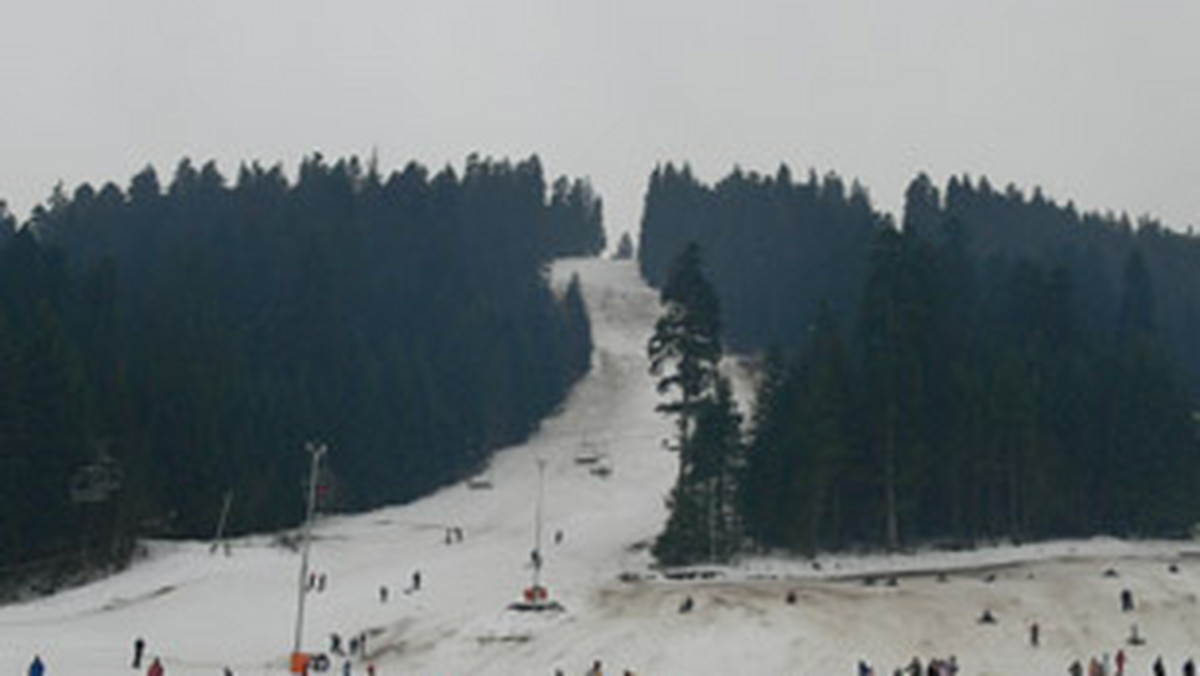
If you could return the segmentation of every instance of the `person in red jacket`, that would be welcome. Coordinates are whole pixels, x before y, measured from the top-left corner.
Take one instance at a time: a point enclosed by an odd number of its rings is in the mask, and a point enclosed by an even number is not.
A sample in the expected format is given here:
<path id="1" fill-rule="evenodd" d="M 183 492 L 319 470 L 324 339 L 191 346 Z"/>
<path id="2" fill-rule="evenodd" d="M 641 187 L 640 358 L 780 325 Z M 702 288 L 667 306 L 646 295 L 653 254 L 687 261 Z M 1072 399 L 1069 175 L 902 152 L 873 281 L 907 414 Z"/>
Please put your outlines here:
<path id="1" fill-rule="evenodd" d="M 161 662 L 158 657 L 155 657 L 147 671 L 147 676 L 164 676 L 164 669 Z"/>

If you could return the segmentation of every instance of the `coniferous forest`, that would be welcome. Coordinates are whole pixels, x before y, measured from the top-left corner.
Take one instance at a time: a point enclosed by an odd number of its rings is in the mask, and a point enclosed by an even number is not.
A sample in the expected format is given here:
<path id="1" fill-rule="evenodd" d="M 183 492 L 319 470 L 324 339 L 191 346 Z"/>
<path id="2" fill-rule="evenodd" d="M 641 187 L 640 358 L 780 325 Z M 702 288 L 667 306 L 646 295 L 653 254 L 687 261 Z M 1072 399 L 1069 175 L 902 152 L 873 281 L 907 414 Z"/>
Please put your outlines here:
<path id="1" fill-rule="evenodd" d="M 764 368 L 744 451 L 734 439 L 723 450 L 741 468 L 737 513 L 722 517 L 743 524 L 749 543 L 807 552 L 829 548 L 1096 534 L 1184 536 L 1200 519 L 1200 447 L 1193 410 L 1200 387 L 1194 345 L 1200 296 L 1200 241 L 1145 220 L 1077 214 L 1072 205 L 1058 206 L 1036 191 L 1028 198 L 1013 187 L 999 194 L 985 180 L 953 179 L 942 193 L 923 175 L 910 184 L 901 225 L 873 213 L 860 190 L 846 195 L 836 177 L 794 185 L 786 168 L 773 178 L 735 173 L 711 188 L 668 165 L 651 179 L 642 238 L 642 264 L 650 281 L 664 279 L 662 260 L 684 255 L 681 242 L 695 241 L 704 252 L 724 317 L 771 318 L 771 322 L 727 322 L 727 334 L 745 349 L 765 349 Z M 704 560 L 710 554 L 697 547 L 675 560 Z"/>
<path id="2" fill-rule="evenodd" d="M 210 535 L 227 494 L 233 496 L 230 531 L 264 530 L 297 522 L 307 467 L 306 441 L 325 441 L 332 447 L 321 483 L 328 509 L 353 510 L 414 498 L 479 468 L 495 448 L 525 439 L 589 366 L 590 328 L 577 281 L 558 296 L 548 286 L 547 265 L 556 256 L 597 254 L 605 248 L 601 202 L 585 181 L 547 180 L 536 157 L 517 163 L 469 158 L 463 170 L 431 172 L 416 164 L 386 175 L 354 158 L 328 162 L 318 155 L 305 160 L 290 180 L 279 166 L 244 165 L 233 178 L 183 159 L 166 182 L 148 167 L 128 184 L 58 190 L 22 224 L 0 208 L 0 566 L 121 559 L 139 534 Z M 1182 535 L 1200 521 L 1200 441 L 1195 414 L 1200 372 L 1200 240 L 1146 219 L 1079 213 L 1042 195 L 955 177 L 942 190 L 923 175 L 911 182 L 899 224 L 873 208 L 865 189 L 833 174 L 796 181 L 785 166 L 772 176 L 736 171 L 712 187 L 698 181 L 686 166 L 664 165 L 650 176 L 637 255 L 644 277 L 662 290 L 664 313 L 648 349 L 681 459 L 671 518 L 654 551 L 665 564 L 728 558 L 748 545 L 796 550 L 1093 534 Z M 729 383 L 716 367 L 726 350 L 763 355 L 759 393 L 744 430 Z M 79 494 L 83 467 L 118 470 L 121 484 L 101 499 Z M 624 237 L 617 255 L 633 255 L 633 242 Z"/>
<path id="3" fill-rule="evenodd" d="M 595 254 L 604 247 L 600 201 L 586 182 L 561 179 L 548 186 L 537 157 L 516 163 L 470 158 L 461 174 L 448 168 L 434 174 L 416 164 L 386 176 L 352 158 L 329 163 L 318 155 L 306 159 L 290 181 L 279 167 L 242 166 L 233 180 L 183 159 L 165 185 L 150 167 L 123 189 L 115 184 L 58 191 L 22 225 L 0 208 L 0 563 L 121 558 L 132 536 L 159 533 L 206 536 L 214 530 L 226 491 L 232 492 L 231 532 L 294 524 L 301 512 L 309 439 L 329 443 L 322 493 L 333 509 L 352 510 L 409 499 L 479 468 L 495 447 L 524 439 L 589 366 L 591 331 L 577 282 L 558 298 L 549 287 L 546 264 L 555 256 Z M 102 458 L 119 472 L 120 486 L 105 502 L 77 502 L 81 470 Z"/>

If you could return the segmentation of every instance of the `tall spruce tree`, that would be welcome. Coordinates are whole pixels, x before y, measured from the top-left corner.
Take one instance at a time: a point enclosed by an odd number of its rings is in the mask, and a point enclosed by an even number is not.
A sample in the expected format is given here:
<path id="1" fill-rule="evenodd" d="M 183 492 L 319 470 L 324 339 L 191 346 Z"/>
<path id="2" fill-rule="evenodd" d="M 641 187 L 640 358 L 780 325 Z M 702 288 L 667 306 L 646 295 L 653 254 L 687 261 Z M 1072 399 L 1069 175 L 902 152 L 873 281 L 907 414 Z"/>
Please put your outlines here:
<path id="1" fill-rule="evenodd" d="M 679 474 L 668 504 L 671 512 L 666 529 L 655 544 L 654 553 L 661 563 L 672 565 L 727 558 L 737 549 L 740 526 L 736 481 L 741 471 L 741 422 L 729 382 L 719 374 L 718 366 L 722 355 L 719 308 L 715 293 L 704 275 L 699 247 L 693 243 L 687 246 L 674 264 L 660 298 L 666 311 L 657 323 L 648 347 L 652 375 L 659 376 L 658 391 L 664 394 L 677 392 L 677 398 L 658 405 L 659 411 L 676 417 L 678 433 L 675 447 L 679 452 Z"/>

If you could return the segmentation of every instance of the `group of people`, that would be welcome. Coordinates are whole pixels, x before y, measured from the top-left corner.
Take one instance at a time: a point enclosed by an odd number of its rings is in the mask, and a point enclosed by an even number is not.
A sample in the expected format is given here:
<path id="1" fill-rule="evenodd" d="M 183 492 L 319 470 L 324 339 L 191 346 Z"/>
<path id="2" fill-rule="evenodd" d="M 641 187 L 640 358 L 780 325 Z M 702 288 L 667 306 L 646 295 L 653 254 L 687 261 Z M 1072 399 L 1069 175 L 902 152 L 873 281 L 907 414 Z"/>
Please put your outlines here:
<path id="1" fill-rule="evenodd" d="M 146 649 L 146 641 L 140 636 L 135 638 L 133 645 L 133 656 L 131 665 L 133 669 L 140 669 Z M 152 660 L 146 672 L 146 676 L 164 676 L 165 669 L 159 657 L 155 656 Z M 226 675 L 231 674 L 230 670 L 226 668 Z"/>
<path id="2" fill-rule="evenodd" d="M 1098 658 L 1094 657 L 1089 658 L 1086 667 L 1078 660 L 1074 661 L 1067 669 L 1069 676 L 1126 676 L 1127 658 L 1122 650 L 1118 650 L 1115 657 L 1111 659 L 1107 653 Z M 1167 676 L 1167 669 L 1161 656 L 1157 656 L 1151 666 L 1152 676 Z M 1196 667 L 1193 659 L 1189 658 L 1182 663 L 1180 670 L 1181 676 L 1196 676 Z"/>
<path id="3" fill-rule="evenodd" d="M 584 676 L 603 676 L 604 672 L 604 667 L 602 661 L 599 659 L 595 659 L 590 667 L 584 672 Z M 626 669 L 622 672 L 622 676 L 635 676 L 634 671 Z M 555 676 L 564 676 L 564 672 L 560 669 L 556 669 L 554 673 Z"/>
<path id="4" fill-rule="evenodd" d="M 452 526 L 445 529 L 444 542 L 447 545 L 464 542 L 465 536 L 462 528 L 458 526 Z"/>
<path id="5" fill-rule="evenodd" d="M 315 572 L 310 572 L 308 579 L 307 589 L 310 591 L 321 592 L 325 591 L 327 583 L 327 574 L 323 572 L 319 573 Z"/>
<path id="6" fill-rule="evenodd" d="M 957 676 L 959 669 L 956 657 L 952 655 L 948 658 L 932 658 L 925 664 L 915 655 L 906 666 L 898 667 L 893 671 L 892 676 Z M 866 660 L 860 660 L 858 664 L 858 676 L 884 676 L 876 673 L 875 669 Z"/>
<path id="7" fill-rule="evenodd" d="M 133 654 L 130 667 L 135 670 L 141 670 L 145 656 L 147 644 L 144 638 L 138 636 L 133 643 Z M 39 654 L 35 655 L 28 669 L 28 676 L 46 676 L 46 666 Z M 147 667 L 146 676 L 165 676 L 165 667 L 160 657 L 154 656 Z M 225 666 L 222 672 L 223 676 L 236 676 L 230 666 Z"/>

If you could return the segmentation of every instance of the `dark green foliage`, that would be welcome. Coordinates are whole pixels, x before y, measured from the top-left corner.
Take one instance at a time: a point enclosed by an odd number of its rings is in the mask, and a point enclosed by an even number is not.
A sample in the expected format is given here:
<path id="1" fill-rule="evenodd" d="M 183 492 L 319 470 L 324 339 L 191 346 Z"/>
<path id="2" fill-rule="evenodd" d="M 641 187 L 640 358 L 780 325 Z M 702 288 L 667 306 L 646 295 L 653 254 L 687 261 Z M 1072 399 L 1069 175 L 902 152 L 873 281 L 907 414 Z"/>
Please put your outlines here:
<path id="1" fill-rule="evenodd" d="M 844 346 L 830 320 L 822 320 L 791 363 L 771 359 L 758 399 L 743 494 L 748 532 L 763 545 L 804 551 L 857 544 L 894 547 L 929 540 L 969 541 L 997 537 L 1023 538 L 1110 533 L 1125 535 L 1182 535 L 1200 518 L 1200 453 L 1189 401 L 1159 328 L 1163 323 L 1156 278 L 1191 274 L 1152 266 L 1140 245 L 1113 261 L 1095 255 L 1118 228 L 1095 230 L 1077 224 L 1076 236 L 1062 239 L 1059 253 L 1030 251 L 1025 239 L 994 238 L 992 216 L 1014 225 L 1022 212 L 1031 220 L 1057 212 L 1039 194 L 1027 204 L 1013 194 L 997 199 L 984 182 L 977 191 L 953 181 L 954 199 L 943 206 L 933 186 L 920 179 L 909 189 L 904 231 L 884 230 L 876 238 L 858 317 L 858 341 Z M 1196 243 L 1180 236 L 1174 248 L 1157 241 L 1160 261 L 1181 255 Z M 1104 277 L 1117 280 L 1111 292 L 1086 286 Z M 1147 242 L 1141 232 L 1125 234 L 1130 244 Z M 1024 231 L 1033 242 L 1042 240 L 1033 229 Z"/>
<path id="2" fill-rule="evenodd" d="M 658 391 L 663 394 L 677 389 L 679 398 L 659 405 L 658 411 L 680 416 L 680 445 L 686 442 L 704 396 L 714 389 L 718 375 L 717 367 L 722 355 L 720 309 L 716 294 L 704 275 L 699 247 L 693 243 L 686 246 L 674 263 L 660 297 L 665 313 L 657 320 L 648 348 L 651 375 L 660 376 Z"/>
<path id="3" fill-rule="evenodd" d="M 230 525 L 236 531 L 272 528 L 294 522 L 300 512 L 305 440 L 326 440 L 338 508 L 354 510 L 414 498 L 477 468 L 494 448 L 521 440 L 561 401 L 569 387 L 590 366 L 590 328 L 577 279 L 555 298 L 544 271 L 552 255 L 594 253 L 604 248 L 599 203 L 585 183 L 561 180 L 548 192 L 537 158 L 515 164 L 470 158 L 461 177 L 449 169 L 432 176 L 417 164 L 385 178 L 352 158 L 329 164 L 318 155 L 304 161 L 293 184 L 278 167 L 243 166 L 231 186 L 211 162 L 199 167 L 184 159 L 165 188 L 151 168 L 134 177 L 129 188 L 80 186 L 69 198 L 60 188 L 14 236 L 11 217 L 0 214 L 0 352 L 0 565 L 77 551 L 81 531 L 99 528 L 116 537 L 159 529 L 191 537 L 210 534 L 226 490 L 237 493 Z M 83 509 L 67 500 L 70 477 L 103 447 L 124 469 L 124 488 L 102 509 Z"/>
<path id="4" fill-rule="evenodd" d="M 830 306 L 837 317 L 848 317 L 857 303 L 874 233 L 883 226 L 886 220 L 872 209 L 865 190 L 855 182 L 848 190 L 838 176 L 831 174 L 820 180 L 812 174 L 803 182 L 794 182 L 790 170 L 783 165 L 774 177 L 736 171 L 712 187 L 699 183 L 687 168 L 670 165 L 656 169 L 649 181 L 638 249 L 641 272 L 652 286 L 662 287 L 670 264 L 688 242 L 695 242 L 707 253 L 711 280 L 719 298 L 727 331 L 724 336 L 731 348 L 748 353 L 772 344 L 791 345 L 803 340 L 823 304 Z"/>
<path id="5" fill-rule="evenodd" d="M 602 201 L 594 192 L 586 180 L 569 181 L 563 176 L 553 183 L 549 207 L 550 211 L 550 254 L 557 257 L 564 256 L 598 255 L 606 246 L 604 230 Z"/>
<path id="6" fill-rule="evenodd" d="M 678 430 L 675 447 L 679 452 L 679 475 L 669 500 L 671 514 L 666 528 L 654 545 L 655 556 L 662 564 L 675 565 L 704 560 L 724 560 L 737 549 L 740 526 L 737 479 L 742 472 L 741 418 L 736 409 L 729 382 L 717 370 L 722 356 L 720 309 L 714 290 L 705 276 L 699 247 L 695 243 L 687 245 L 672 265 L 660 297 L 665 312 L 657 322 L 648 347 L 651 374 L 659 376 L 658 389 L 661 394 L 677 393 L 677 398 L 658 405 L 659 411 L 676 417 Z"/>

